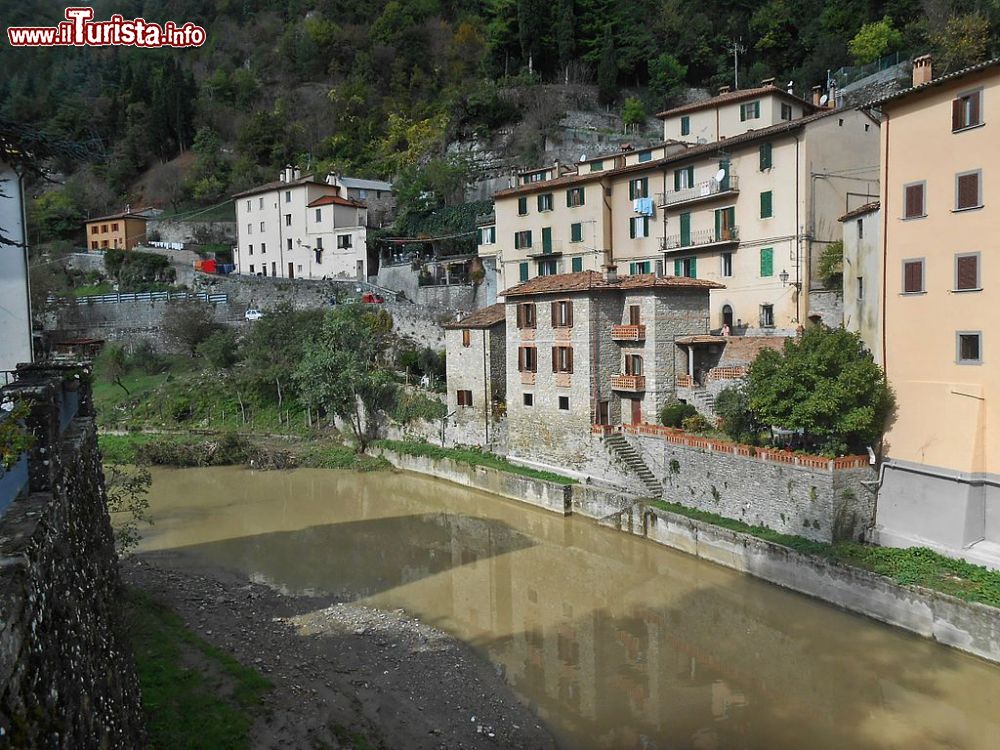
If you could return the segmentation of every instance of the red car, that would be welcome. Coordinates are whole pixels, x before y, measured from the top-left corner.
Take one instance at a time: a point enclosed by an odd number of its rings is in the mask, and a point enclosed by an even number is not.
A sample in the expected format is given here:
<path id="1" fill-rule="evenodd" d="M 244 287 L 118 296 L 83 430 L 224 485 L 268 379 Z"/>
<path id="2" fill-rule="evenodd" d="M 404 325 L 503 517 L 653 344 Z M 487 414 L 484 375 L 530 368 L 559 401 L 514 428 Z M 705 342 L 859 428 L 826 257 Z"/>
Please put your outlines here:
<path id="1" fill-rule="evenodd" d="M 370 303 L 375 304 L 384 303 L 385 299 L 381 296 L 370 292 L 368 292 L 362 295 L 361 300 L 364 303 Z"/>

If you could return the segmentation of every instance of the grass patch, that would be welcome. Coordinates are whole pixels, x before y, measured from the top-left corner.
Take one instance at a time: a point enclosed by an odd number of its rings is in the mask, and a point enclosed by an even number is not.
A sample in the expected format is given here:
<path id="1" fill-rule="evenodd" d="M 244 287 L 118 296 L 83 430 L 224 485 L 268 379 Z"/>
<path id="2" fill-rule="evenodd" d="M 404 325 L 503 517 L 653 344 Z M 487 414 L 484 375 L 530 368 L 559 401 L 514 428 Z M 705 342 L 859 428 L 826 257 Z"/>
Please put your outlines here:
<path id="1" fill-rule="evenodd" d="M 439 399 L 430 397 L 418 391 L 403 391 L 389 415 L 392 419 L 401 424 L 406 424 L 418 419 L 431 422 L 444 418 L 447 414 L 447 406 Z"/>
<path id="2" fill-rule="evenodd" d="M 205 749 L 225 748 L 236 749 L 250 747 L 249 732 L 260 706 L 261 698 L 274 686 L 255 670 L 242 664 L 229 655 L 204 641 L 188 629 L 177 615 L 143 591 L 132 588 L 126 592 L 126 608 L 151 747 Z"/>
<path id="3" fill-rule="evenodd" d="M 568 485 L 575 484 L 575 480 L 558 474 L 513 464 L 491 453 L 471 448 L 444 448 L 425 442 L 413 440 L 380 440 L 375 442 L 376 446 L 404 454 L 435 459 L 449 459 L 472 466 L 482 466 L 532 478 Z"/>
<path id="4" fill-rule="evenodd" d="M 846 541 L 828 544 L 777 532 L 766 527 L 752 526 L 738 520 L 664 501 L 652 501 L 650 505 L 671 512 L 738 532 L 744 533 L 806 553 L 889 577 L 899 584 L 920 586 L 970 601 L 1000 608 L 1000 572 L 943 555 L 926 548 L 899 548 L 881 547 Z"/>
<path id="5" fill-rule="evenodd" d="M 381 456 L 373 456 L 356 452 L 352 447 L 341 444 L 318 444 L 307 447 L 299 456 L 301 466 L 311 468 L 333 469 L 366 472 L 383 470 L 391 468 L 391 464 Z"/>

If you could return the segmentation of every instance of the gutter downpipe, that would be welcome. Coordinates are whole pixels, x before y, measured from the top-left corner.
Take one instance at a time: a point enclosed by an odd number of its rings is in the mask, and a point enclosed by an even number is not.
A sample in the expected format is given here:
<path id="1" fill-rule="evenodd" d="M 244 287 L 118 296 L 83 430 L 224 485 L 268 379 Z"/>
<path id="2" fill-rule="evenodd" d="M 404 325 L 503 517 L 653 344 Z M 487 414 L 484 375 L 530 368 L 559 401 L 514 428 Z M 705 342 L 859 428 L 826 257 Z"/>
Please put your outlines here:
<path id="1" fill-rule="evenodd" d="M 482 329 L 483 357 L 484 393 L 484 423 L 485 445 L 489 446 L 489 418 L 492 405 L 489 395 L 490 384 L 488 375 L 487 358 L 487 329 Z"/>
<path id="2" fill-rule="evenodd" d="M 795 219 L 795 246 L 796 288 L 795 292 L 796 306 L 796 313 L 795 324 L 801 324 L 801 315 L 800 308 L 802 291 L 801 272 L 801 239 L 800 212 L 800 144 L 799 137 L 796 133 L 795 137 L 796 155 L 796 165 L 795 204 L 796 208 Z"/>

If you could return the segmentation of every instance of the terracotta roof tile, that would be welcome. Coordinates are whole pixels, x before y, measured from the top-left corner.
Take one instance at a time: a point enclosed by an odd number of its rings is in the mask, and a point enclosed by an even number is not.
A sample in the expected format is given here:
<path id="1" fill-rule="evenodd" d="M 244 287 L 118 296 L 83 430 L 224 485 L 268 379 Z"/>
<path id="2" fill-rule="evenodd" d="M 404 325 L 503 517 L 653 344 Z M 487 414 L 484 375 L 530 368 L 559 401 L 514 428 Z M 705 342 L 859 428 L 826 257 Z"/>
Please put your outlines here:
<path id="1" fill-rule="evenodd" d="M 878 107 L 893 101 L 929 90 L 938 86 L 974 73 L 989 69 L 1000 65 L 1000 57 L 996 57 L 989 60 L 949 73 L 917 86 L 912 86 L 884 97 L 870 101 L 860 107 L 864 108 Z"/>
<path id="2" fill-rule="evenodd" d="M 594 271 L 583 271 L 574 273 L 540 276 L 507 289 L 503 294 L 508 297 L 539 294 L 650 289 L 708 290 L 726 288 L 721 284 L 704 279 L 646 274 L 621 276 L 614 282 L 607 282 L 601 273 Z"/>
<path id="3" fill-rule="evenodd" d="M 880 208 L 880 201 L 872 201 L 856 208 L 839 217 L 838 221 L 843 222 L 847 220 L 873 212 Z"/>
<path id="4" fill-rule="evenodd" d="M 746 366 L 752 363 L 763 349 L 772 349 L 781 352 L 788 337 L 780 336 L 733 336 L 725 339 L 726 345 L 719 362 L 719 366 Z"/>
<path id="5" fill-rule="evenodd" d="M 761 87 L 731 91 L 701 101 L 693 102 L 658 113 L 654 116 L 662 119 L 717 106 L 717 105 L 734 103 L 766 95 L 776 95 L 788 100 L 794 101 L 805 106 L 807 112 L 813 111 L 817 108 L 812 104 L 784 90 L 772 85 Z"/>
<path id="6" fill-rule="evenodd" d="M 310 202 L 307 206 L 309 208 L 332 204 L 353 207 L 366 208 L 365 204 L 357 201 L 342 198 L 336 195 L 325 195 Z"/>
<path id="7" fill-rule="evenodd" d="M 487 329 L 505 321 L 505 305 L 502 303 L 497 303 L 476 311 L 462 319 L 445 325 L 444 328 L 449 329 Z"/>

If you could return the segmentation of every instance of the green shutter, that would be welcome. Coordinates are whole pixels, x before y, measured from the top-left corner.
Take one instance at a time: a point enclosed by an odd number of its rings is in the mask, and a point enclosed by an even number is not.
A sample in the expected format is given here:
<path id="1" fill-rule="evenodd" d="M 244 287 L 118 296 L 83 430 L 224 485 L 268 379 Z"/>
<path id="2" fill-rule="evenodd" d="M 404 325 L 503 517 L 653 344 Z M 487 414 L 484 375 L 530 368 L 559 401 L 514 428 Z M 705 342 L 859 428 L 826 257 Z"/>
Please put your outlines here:
<path id="1" fill-rule="evenodd" d="M 636 184 L 636 180 L 629 180 L 629 200 L 635 200 L 636 196 L 635 191 Z"/>
<path id="2" fill-rule="evenodd" d="M 757 120 L 758 119 L 760 118 L 760 102 L 755 100 L 754 105 L 754 116 Z"/>
<path id="3" fill-rule="evenodd" d="M 689 187 L 694 187 L 694 169 L 695 169 L 693 165 L 686 167 L 688 175 L 688 183 Z"/>
<path id="4" fill-rule="evenodd" d="M 582 223 L 575 223 L 571 225 L 571 242 L 578 242 L 582 241 Z"/>
<path id="5" fill-rule="evenodd" d="M 629 274 L 632 275 L 636 275 L 636 268 L 637 264 L 635 262 L 631 262 L 629 268 Z"/>
<path id="6" fill-rule="evenodd" d="M 583 257 L 573 257 L 572 260 L 572 272 L 581 272 L 583 269 Z"/>
<path id="7" fill-rule="evenodd" d="M 542 230 L 542 250 L 544 254 L 548 254 L 552 252 L 552 246 L 551 227 L 544 227 Z"/>
<path id="8" fill-rule="evenodd" d="M 722 159 L 719 163 L 719 169 L 724 171 L 724 176 L 720 184 L 720 190 L 725 191 L 729 189 L 730 181 L 730 163 L 729 159 Z"/>
<path id="9" fill-rule="evenodd" d="M 682 213 L 680 216 L 680 244 L 682 247 L 691 245 L 691 213 Z"/>
<path id="10" fill-rule="evenodd" d="M 566 206 L 571 208 L 572 204 L 571 196 L 572 194 L 572 189 L 570 189 L 566 191 Z"/>
<path id="11" fill-rule="evenodd" d="M 544 210 L 543 205 L 543 195 L 539 194 L 536 199 L 537 203 L 537 210 L 540 212 Z"/>
<path id="12" fill-rule="evenodd" d="M 744 122 L 747 118 L 746 117 L 746 105 L 741 104 L 740 107 L 740 120 Z"/>
<path id="13" fill-rule="evenodd" d="M 520 249 L 520 234 L 519 232 L 515 232 L 514 243 L 514 248 L 516 249 Z"/>
<path id="14" fill-rule="evenodd" d="M 519 215 L 523 215 L 527 214 L 527 197 L 522 197 L 518 199 L 518 211 Z"/>
<path id="15" fill-rule="evenodd" d="M 693 257 L 690 260 L 690 270 L 689 277 L 693 278 L 697 278 L 697 259 Z"/>
<path id="16" fill-rule="evenodd" d="M 690 135 L 690 120 L 689 116 L 681 116 L 681 135 Z"/>
<path id="17" fill-rule="evenodd" d="M 762 248 L 760 252 L 760 277 L 771 277 L 773 274 L 773 248 Z"/>
<path id="18" fill-rule="evenodd" d="M 579 205 L 582 206 L 585 204 L 585 187 L 581 187 L 577 189 L 579 197 Z"/>
<path id="19" fill-rule="evenodd" d="M 519 264 L 520 281 L 523 282 L 528 280 L 529 276 L 529 265 L 526 261 Z"/>
<path id="20" fill-rule="evenodd" d="M 642 188 L 642 194 L 644 197 L 649 195 L 648 184 L 648 178 L 644 177 L 640 180 Z"/>
<path id="21" fill-rule="evenodd" d="M 636 236 L 636 217 L 631 217 L 629 220 L 629 235 L 633 240 Z"/>
<path id="22" fill-rule="evenodd" d="M 674 276 L 682 276 L 682 264 L 680 259 L 675 259 L 674 264 Z"/>
<path id="23" fill-rule="evenodd" d="M 759 148 L 759 168 L 761 171 L 772 168 L 772 145 L 769 143 L 763 143 Z"/>
<path id="24" fill-rule="evenodd" d="M 772 215 L 772 191 L 766 191 L 761 193 L 760 198 L 760 218 L 770 218 Z"/>

